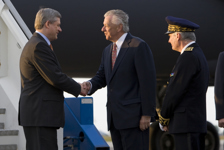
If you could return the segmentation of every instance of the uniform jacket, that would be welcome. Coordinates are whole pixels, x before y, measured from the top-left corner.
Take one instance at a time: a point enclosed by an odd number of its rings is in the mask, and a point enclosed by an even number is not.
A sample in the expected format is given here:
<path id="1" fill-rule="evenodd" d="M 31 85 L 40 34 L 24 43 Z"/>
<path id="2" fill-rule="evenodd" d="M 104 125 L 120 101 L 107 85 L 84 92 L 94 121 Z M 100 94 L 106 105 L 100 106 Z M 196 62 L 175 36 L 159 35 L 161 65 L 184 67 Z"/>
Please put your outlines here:
<path id="1" fill-rule="evenodd" d="M 215 77 L 215 97 L 216 113 L 216 119 L 218 120 L 224 118 L 224 52 L 221 52 L 219 55 L 219 56 L 216 68 Z"/>
<path id="2" fill-rule="evenodd" d="M 187 48 L 184 53 L 179 56 L 175 66 L 172 71 L 170 75 L 169 84 L 167 88 L 166 95 L 163 104 L 161 112 L 162 117 L 166 118 L 170 118 L 169 129 L 170 133 L 183 133 L 194 132 L 205 133 L 207 129 L 206 116 L 206 93 L 208 85 L 209 80 L 209 76 L 208 65 L 205 57 L 201 49 L 198 44 L 194 43 Z"/>
<path id="3" fill-rule="evenodd" d="M 139 126 L 140 119 L 142 115 L 155 116 L 155 93 L 156 83 L 155 68 L 154 63 L 153 56 L 149 47 L 146 42 L 139 38 L 135 37 L 128 33 L 122 45 L 118 56 L 115 63 L 113 71 L 111 68 L 111 61 L 112 43 L 105 48 L 103 52 L 102 57 L 101 63 L 99 69 L 97 73 L 90 81 L 92 84 L 92 89 L 90 94 L 94 93 L 98 89 L 107 86 L 107 113 L 108 129 L 110 129 L 110 125 L 112 117 L 116 129 L 123 129 L 137 127 Z"/>
<path id="4" fill-rule="evenodd" d="M 23 126 L 37 126 L 60 127 L 64 127 L 64 101 L 63 90 L 74 95 L 78 96 L 80 92 L 80 85 L 68 76 L 61 72 L 61 68 L 58 61 L 56 56 L 42 36 L 37 33 L 34 33 L 30 40 L 26 44 L 22 52 L 20 60 L 21 86 L 21 93 L 19 103 L 19 124 Z"/>

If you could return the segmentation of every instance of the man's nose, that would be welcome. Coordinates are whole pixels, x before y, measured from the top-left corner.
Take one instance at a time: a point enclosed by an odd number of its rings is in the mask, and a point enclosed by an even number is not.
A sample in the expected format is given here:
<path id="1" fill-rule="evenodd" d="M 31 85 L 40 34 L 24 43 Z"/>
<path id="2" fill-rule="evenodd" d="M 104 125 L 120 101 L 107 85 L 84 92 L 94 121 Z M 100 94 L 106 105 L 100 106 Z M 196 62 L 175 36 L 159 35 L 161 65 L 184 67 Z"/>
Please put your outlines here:
<path id="1" fill-rule="evenodd" d="M 105 31 L 105 27 L 103 26 L 101 30 L 103 33 Z"/>
<path id="2" fill-rule="evenodd" d="M 61 26 L 59 29 L 60 32 L 62 32 Z"/>

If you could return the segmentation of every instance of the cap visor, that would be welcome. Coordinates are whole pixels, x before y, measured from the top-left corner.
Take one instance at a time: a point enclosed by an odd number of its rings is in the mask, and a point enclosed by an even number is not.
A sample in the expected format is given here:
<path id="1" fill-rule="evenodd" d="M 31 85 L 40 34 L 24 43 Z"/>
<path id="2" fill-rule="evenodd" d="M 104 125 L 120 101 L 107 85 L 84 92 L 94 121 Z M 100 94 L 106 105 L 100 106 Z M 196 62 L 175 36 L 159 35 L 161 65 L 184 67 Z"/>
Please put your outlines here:
<path id="1" fill-rule="evenodd" d="M 165 34 L 167 34 L 174 33 L 174 32 L 167 31 Z"/>

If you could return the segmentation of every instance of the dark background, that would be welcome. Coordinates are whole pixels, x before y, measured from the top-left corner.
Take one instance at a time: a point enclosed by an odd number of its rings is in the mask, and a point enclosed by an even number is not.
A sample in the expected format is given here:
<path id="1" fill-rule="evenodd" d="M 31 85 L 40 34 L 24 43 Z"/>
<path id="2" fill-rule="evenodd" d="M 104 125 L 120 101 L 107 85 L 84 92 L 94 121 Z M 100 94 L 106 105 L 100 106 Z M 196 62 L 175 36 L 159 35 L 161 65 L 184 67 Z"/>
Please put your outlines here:
<path id="1" fill-rule="evenodd" d="M 217 58 L 219 53 L 224 50 L 224 0 L 109 0 L 27 0 L 10 0 L 13 4 L 33 34 L 34 30 L 34 22 L 35 16 L 38 10 L 43 7 L 49 7 L 58 10 L 62 16 L 61 23 L 62 31 L 58 36 L 58 40 L 52 42 L 56 54 L 65 73 L 72 77 L 90 77 L 94 76 L 100 64 L 102 51 L 110 42 L 106 40 L 104 34 L 100 31 L 103 25 L 104 15 L 105 12 L 112 9 L 121 9 L 129 14 L 130 33 L 135 36 L 139 37 L 146 41 L 150 47 L 154 56 L 157 76 L 157 84 L 160 85 L 166 84 L 166 82 L 179 54 L 178 52 L 172 51 L 171 46 L 168 42 L 168 36 L 164 34 L 167 30 L 167 24 L 165 20 L 165 16 L 173 16 L 187 19 L 200 25 L 200 29 L 196 30 L 197 42 L 203 50 L 209 63 L 210 75 L 210 85 L 213 85 L 214 75 Z"/>

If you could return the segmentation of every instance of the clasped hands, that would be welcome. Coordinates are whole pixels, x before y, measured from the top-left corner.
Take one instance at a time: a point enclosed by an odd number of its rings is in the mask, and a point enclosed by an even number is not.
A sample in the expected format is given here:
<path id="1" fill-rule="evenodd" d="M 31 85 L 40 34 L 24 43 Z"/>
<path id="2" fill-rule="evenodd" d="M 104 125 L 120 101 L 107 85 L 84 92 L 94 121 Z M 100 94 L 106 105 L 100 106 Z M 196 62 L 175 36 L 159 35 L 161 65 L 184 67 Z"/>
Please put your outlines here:
<path id="1" fill-rule="evenodd" d="M 81 87 L 81 90 L 80 95 L 85 96 L 86 96 L 91 88 L 91 85 L 89 81 L 86 81 L 82 83 L 79 83 Z"/>

